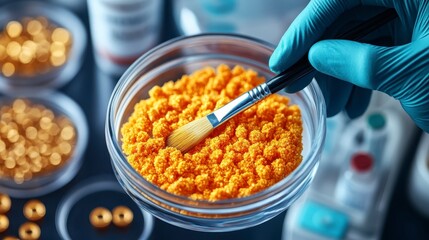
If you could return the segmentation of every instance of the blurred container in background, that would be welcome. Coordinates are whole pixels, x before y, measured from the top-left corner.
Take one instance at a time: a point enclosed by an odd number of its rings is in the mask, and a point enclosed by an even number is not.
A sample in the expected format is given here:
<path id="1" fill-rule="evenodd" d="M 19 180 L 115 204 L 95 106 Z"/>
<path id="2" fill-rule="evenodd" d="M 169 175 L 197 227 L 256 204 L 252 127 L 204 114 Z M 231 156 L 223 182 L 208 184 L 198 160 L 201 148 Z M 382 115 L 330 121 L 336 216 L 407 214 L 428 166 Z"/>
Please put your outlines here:
<path id="1" fill-rule="evenodd" d="M 408 196 L 411 202 L 414 206 L 417 211 L 421 213 L 422 216 L 429 218 L 429 134 L 423 133 L 414 158 L 414 162 L 409 177 Z"/>
<path id="2" fill-rule="evenodd" d="M 174 17 L 179 32 L 184 35 L 190 35 L 209 32 L 222 33 L 237 33 L 252 36 L 272 43 L 277 44 L 283 34 L 295 18 L 307 4 L 310 0 L 214 0 L 172 0 Z"/>
<path id="3" fill-rule="evenodd" d="M 71 0 L 73 1 L 67 0 L 49 0 L 52 2 L 63 6 L 73 11 L 79 13 L 83 13 L 85 10 L 86 12 L 87 3 L 86 5 L 86 0 Z"/>
<path id="4" fill-rule="evenodd" d="M 0 7 L 0 24 L 1 28 L 0 39 L 0 63 L 1 67 L 0 80 L 0 91 L 7 94 L 21 92 L 27 92 L 31 93 L 46 89 L 52 89 L 61 87 L 73 80 L 81 68 L 87 43 L 87 35 L 83 24 L 77 15 L 67 9 L 42 1 L 14 1 Z"/>
<path id="5" fill-rule="evenodd" d="M 115 76 L 120 76 L 135 59 L 158 43 L 161 29 L 161 23 L 163 0 L 88 0 L 88 10 L 90 22 L 91 35 L 93 44 L 96 63 L 101 70 Z"/>

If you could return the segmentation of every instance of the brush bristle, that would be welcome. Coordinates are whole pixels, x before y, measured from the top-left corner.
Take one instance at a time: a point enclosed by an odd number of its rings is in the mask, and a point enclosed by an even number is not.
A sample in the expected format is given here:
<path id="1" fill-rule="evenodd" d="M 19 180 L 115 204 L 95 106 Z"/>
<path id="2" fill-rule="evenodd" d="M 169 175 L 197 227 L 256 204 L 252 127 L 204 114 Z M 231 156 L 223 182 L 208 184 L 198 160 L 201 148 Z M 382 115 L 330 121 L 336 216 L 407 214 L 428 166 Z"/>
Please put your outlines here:
<path id="1" fill-rule="evenodd" d="M 182 152 L 186 152 L 196 145 L 208 136 L 212 132 L 213 128 L 212 124 L 210 122 L 207 118 L 208 117 L 204 117 L 193 121 L 175 130 L 171 133 L 167 140 L 167 146 L 174 147 L 178 149 Z"/>

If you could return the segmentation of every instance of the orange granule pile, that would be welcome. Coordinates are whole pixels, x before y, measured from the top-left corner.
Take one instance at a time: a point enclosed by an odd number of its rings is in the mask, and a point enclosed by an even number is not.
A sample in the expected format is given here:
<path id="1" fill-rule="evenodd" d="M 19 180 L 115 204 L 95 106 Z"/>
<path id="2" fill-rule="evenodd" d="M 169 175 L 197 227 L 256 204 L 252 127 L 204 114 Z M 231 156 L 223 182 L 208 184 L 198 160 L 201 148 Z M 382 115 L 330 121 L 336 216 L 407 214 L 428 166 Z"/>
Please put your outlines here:
<path id="1" fill-rule="evenodd" d="M 132 167 L 150 182 L 171 193 L 188 197 L 194 199 L 214 201 L 224 199 L 244 197 L 268 188 L 288 175 L 299 165 L 302 159 L 302 123 L 300 109 L 295 105 L 290 105 L 287 97 L 274 94 L 236 116 L 214 130 L 211 135 L 185 154 L 174 148 L 166 146 L 166 139 L 172 131 L 198 118 L 203 117 L 264 81 L 255 71 L 247 70 L 240 66 L 236 66 L 232 69 L 225 65 L 220 65 L 215 69 L 208 67 L 183 76 L 177 82 L 169 81 L 161 87 L 155 86 L 149 92 L 150 99 L 142 100 L 135 105 L 134 111 L 122 128 L 122 147 Z"/>

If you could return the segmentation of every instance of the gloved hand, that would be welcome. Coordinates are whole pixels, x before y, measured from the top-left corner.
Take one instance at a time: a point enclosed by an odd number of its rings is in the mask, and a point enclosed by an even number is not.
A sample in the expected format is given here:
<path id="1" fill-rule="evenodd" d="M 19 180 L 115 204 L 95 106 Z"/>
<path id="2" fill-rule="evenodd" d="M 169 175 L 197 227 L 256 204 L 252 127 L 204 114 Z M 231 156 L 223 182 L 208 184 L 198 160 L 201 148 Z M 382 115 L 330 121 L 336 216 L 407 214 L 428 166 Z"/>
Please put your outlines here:
<path id="1" fill-rule="evenodd" d="M 351 118 L 361 115 L 367 109 L 372 89 L 384 92 L 400 101 L 404 109 L 419 127 L 429 133 L 429 0 L 312 0 L 286 31 L 279 44 L 271 56 L 269 64 L 272 71 L 279 72 L 286 69 L 298 60 L 309 50 L 309 61 L 319 73 L 315 76 L 324 95 L 328 110 L 328 116 L 332 116 L 344 109 Z M 374 6 L 395 8 L 400 17 L 376 34 L 389 33 L 393 38 L 395 46 L 378 46 L 346 40 L 324 40 L 317 42 L 324 34 L 329 27 L 339 23 L 334 21 L 343 13 L 353 15 L 354 7 L 365 8 L 361 6 L 366 6 L 367 14 Z M 307 86 L 312 79 L 304 79 L 285 89 L 289 92 L 295 92 Z"/>

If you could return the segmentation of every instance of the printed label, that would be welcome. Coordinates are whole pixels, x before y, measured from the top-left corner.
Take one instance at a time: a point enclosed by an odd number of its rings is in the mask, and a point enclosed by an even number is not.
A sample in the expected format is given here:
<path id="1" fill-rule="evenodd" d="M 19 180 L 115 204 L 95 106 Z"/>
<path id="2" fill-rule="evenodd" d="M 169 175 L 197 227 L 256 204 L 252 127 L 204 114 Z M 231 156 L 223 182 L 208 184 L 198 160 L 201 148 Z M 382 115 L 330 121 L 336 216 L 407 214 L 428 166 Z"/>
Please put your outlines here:
<path id="1" fill-rule="evenodd" d="M 98 53 L 120 64 L 127 64 L 128 61 L 132 61 L 142 53 L 157 43 L 160 30 L 162 1 L 156 0 L 88 0 L 88 4 L 90 16 L 91 34 L 94 46 Z"/>

